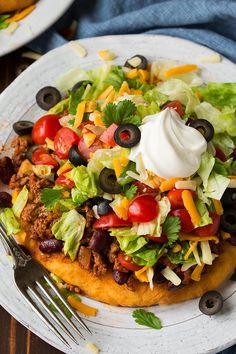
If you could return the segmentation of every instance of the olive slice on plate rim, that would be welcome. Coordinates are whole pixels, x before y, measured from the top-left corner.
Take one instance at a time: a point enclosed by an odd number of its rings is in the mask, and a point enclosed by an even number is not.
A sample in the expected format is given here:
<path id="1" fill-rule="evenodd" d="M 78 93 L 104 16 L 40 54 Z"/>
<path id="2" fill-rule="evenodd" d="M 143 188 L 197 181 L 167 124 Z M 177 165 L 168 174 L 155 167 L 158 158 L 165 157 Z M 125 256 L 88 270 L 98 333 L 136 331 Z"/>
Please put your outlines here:
<path id="1" fill-rule="evenodd" d="M 117 144 L 122 147 L 126 148 L 130 148 L 136 146 L 139 142 L 141 138 L 141 132 L 139 128 L 135 125 L 131 123 L 127 124 L 123 124 L 121 125 L 115 130 L 114 135 L 114 139 Z M 121 137 L 124 133 L 125 137 Z"/>
<path id="2" fill-rule="evenodd" d="M 148 62 L 146 58 L 143 55 L 137 54 L 131 57 L 132 58 L 127 59 L 124 65 L 126 67 L 133 69 L 141 69 L 145 70 L 147 67 Z"/>
<path id="3" fill-rule="evenodd" d="M 222 296 L 219 292 L 215 291 L 209 291 L 202 295 L 202 296 L 199 302 L 199 310 L 204 314 L 209 316 L 213 315 L 217 313 L 222 310 L 223 304 L 223 300 Z"/>
<path id="4" fill-rule="evenodd" d="M 100 173 L 99 178 L 99 185 L 102 190 L 107 193 L 112 194 L 119 194 L 121 193 L 121 189 L 117 181 L 116 175 L 114 170 L 105 167 Z"/>
<path id="5" fill-rule="evenodd" d="M 92 81 L 88 80 L 83 80 L 78 82 L 72 87 L 71 91 L 74 93 L 82 86 L 92 85 L 93 83 Z"/>
<path id="6" fill-rule="evenodd" d="M 36 95 L 36 101 L 39 107 L 47 111 L 61 101 L 62 98 L 60 93 L 58 89 L 52 86 L 47 86 L 42 88 L 41 88 Z"/>
<path id="7" fill-rule="evenodd" d="M 214 135 L 214 128 L 210 122 L 204 119 L 198 119 L 191 121 L 189 124 L 189 126 L 198 130 L 204 137 L 207 142 L 210 142 L 212 139 Z"/>
<path id="8" fill-rule="evenodd" d="M 31 134 L 34 124 L 33 122 L 24 120 L 20 120 L 22 121 L 18 121 L 14 123 L 13 124 L 13 129 L 16 134 L 20 136 L 28 135 Z"/>

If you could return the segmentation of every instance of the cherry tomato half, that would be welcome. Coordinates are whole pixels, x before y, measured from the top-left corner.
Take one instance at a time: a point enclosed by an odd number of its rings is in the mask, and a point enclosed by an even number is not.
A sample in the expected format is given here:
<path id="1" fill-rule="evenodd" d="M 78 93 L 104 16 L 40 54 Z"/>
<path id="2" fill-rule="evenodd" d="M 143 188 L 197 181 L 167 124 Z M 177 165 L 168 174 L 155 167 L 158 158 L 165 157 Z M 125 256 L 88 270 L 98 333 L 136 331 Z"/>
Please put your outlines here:
<path id="1" fill-rule="evenodd" d="M 130 222 L 119 218 L 114 212 L 110 212 L 96 220 L 94 224 L 93 223 L 93 228 L 97 229 L 101 228 L 120 227 L 125 226 L 129 226 L 131 225 Z"/>
<path id="2" fill-rule="evenodd" d="M 179 101 L 175 100 L 177 101 L 173 101 L 165 105 L 162 109 L 163 110 L 167 108 L 172 108 L 181 116 L 179 117 L 183 117 L 184 113 L 184 110 L 182 105 Z"/>
<path id="3" fill-rule="evenodd" d="M 192 223 L 191 218 L 188 212 L 185 208 L 181 208 L 183 209 L 177 209 L 170 212 L 170 215 L 179 217 L 180 218 L 181 230 L 183 232 L 188 233 L 194 230 L 194 226 Z"/>
<path id="4" fill-rule="evenodd" d="M 95 152 L 97 150 L 102 148 L 102 142 L 100 140 L 96 139 L 93 144 L 89 147 L 85 144 L 83 137 L 82 136 L 78 143 L 78 148 L 79 152 L 83 158 L 87 160 L 91 157 L 90 154 Z"/>
<path id="5" fill-rule="evenodd" d="M 66 127 L 64 127 L 57 131 L 54 141 L 54 145 L 55 151 L 58 156 L 60 159 L 64 159 L 68 158 L 69 151 L 72 145 L 77 144 L 79 140 L 79 138 L 77 134 L 71 129 Z"/>
<path id="6" fill-rule="evenodd" d="M 167 236 L 164 234 L 163 234 L 159 237 L 149 235 L 145 235 L 145 237 L 146 237 L 152 241 L 156 243 L 164 243 L 168 242 Z"/>
<path id="7" fill-rule="evenodd" d="M 118 126 L 114 123 L 108 127 L 100 137 L 100 141 L 101 141 L 106 144 L 112 147 L 113 147 L 117 144 L 116 143 L 114 139 L 114 133 Z"/>
<path id="8" fill-rule="evenodd" d="M 159 193 L 159 189 L 155 188 L 152 188 L 143 183 L 139 181 L 135 181 L 134 183 L 133 181 L 133 186 L 134 184 L 137 188 L 137 194 L 153 194 L 155 195 Z"/>
<path id="9" fill-rule="evenodd" d="M 71 171 L 71 169 L 67 169 L 69 170 L 66 170 L 61 174 L 60 175 L 55 181 L 55 184 L 60 185 L 66 188 L 71 189 L 75 187 L 75 185 L 74 181 L 73 181 L 66 176 L 66 173 L 70 171 Z"/>
<path id="10" fill-rule="evenodd" d="M 196 228 L 194 231 L 194 233 L 200 236 L 207 236 L 216 235 L 218 231 L 220 223 L 220 217 L 219 215 L 215 213 L 209 212 L 209 214 L 212 219 L 213 223 L 205 226 Z"/>
<path id="11" fill-rule="evenodd" d="M 37 148 L 32 154 L 32 162 L 36 165 L 47 165 L 55 167 L 59 164 L 57 162 L 47 151 L 47 150 L 42 147 Z"/>
<path id="12" fill-rule="evenodd" d="M 174 188 L 168 192 L 167 196 L 169 200 L 171 205 L 171 209 L 176 209 L 183 208 L 184 206 L 182 198 L 182 191 L 183 193 L 184 189 L 176 189 Z M 191 191 L 192 195 L 195 196 L 195 192 Z"/>
<path id="13" fill-rule="evenodd" d="M 121 265 L 128 270 L 135 271 L 137 271 L 141 269 L 143 267 L 134 263 L 131 257 L 126 255 L 123 253 L 119 253 L 118 256 L 118 260 Z"/>
<path id="14" fill-rule="evenodd" d="M 128 220 L 132 222 L 147 222 L 152 220 L 157 217 L 158 213 L 159 210 L 158 205 L 154 197 L 151 195 L 145 194 L 147 195 L 140 195 L 133 199 L 129 205 L 128 212 Z"/>
<path id="15" fill-rule="evenodd" d="M 57 132 L 61 127 L 59 120 L 60 117 L 58 115 L 50 114 L 42 117 L 34 124 L 32 132 L 32 138 L 35 144 L 41 145 L 45 143 L 45 139 L 47 138 L 54 139 L 55 136 Z"/>

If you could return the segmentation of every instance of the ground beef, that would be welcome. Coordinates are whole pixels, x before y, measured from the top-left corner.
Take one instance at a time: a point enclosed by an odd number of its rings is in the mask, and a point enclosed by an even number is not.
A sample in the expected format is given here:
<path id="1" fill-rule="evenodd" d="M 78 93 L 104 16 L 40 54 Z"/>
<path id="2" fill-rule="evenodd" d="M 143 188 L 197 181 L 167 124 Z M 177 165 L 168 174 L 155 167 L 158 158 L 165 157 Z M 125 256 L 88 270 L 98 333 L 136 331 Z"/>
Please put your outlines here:
<path id="1" fill-rule="evenodd" d="M 130 271 L 128 270 L 124 267 L 122 266 L 118 260 L 118 259 L 117 255 L 114 261 L 114 265 L 113 268 L 114 270 L 118 270 L 122 272 L 125 272 L 126 273 Z"/>
<path id="2" fill-rule="evenodd" d="M 172 269 L 176 268 L 176 265 L 172 264 L 168 257 L 166 256 L 164 256 L 160 258 L 158 262 L 160 264 L 166 267 L 168 266 L 168 267 Z"/>
<path id="3" fill-rule="evenodd" d="M 126 283 L 128 290 L 133 291 L 133 293 L 136 289 L 136 287 L 138 282 L 137 278 L 136 280 L 132 274 L 128 279 L 127 283 Z"/>
<path id="4" fill-rule="evenodd" d="M 120 250 L 120 248 L 117 242 L 112 242 L 112 245 L 111 243 L 110 248 L 108 252 L 108 258 L 110 262 L 111 263 L 115 263 L 115 259 L 116 259 L 118 254 Z"/>
<path id="5" fill-rule="evenodd" d="M 92 251 L 93 259 L 93 264 L 92 268 L 93 274 L 97 276 L 98 275 L 102 275 L 106 273 L 108 268 L 108 267 L 103 258 L 99 253 Z"/>
<path id="6" fill-rule="evenodd" d="M 26 150 L 27 152 L 28 148 L 32 142 L 32 139 L 30 135 L 26 135 L 28 136 L 18 136 L 14 138 L 11 145 L 14 150 L 12 158 L 13 163 L 15 167 L 19 167 L 22 162 L 25 158 Z"/>
<path id="7" fill-rule="evenodd" d="M 80 289 L 79 287 L 66 283 L 65 284 L 65 288 L 71 292 L 79 294 L 81 290 Z"/>
<path id="8" fill-rule="evenodd" d="M 94 214 L 89 202 L 90 201 L 86 202 L 82 205 L 82 206 L 78 208 L 78 212 L 82 214 L 85 217 L 86 221 L 86 228 L 91 228 L 95 220 Z"/>

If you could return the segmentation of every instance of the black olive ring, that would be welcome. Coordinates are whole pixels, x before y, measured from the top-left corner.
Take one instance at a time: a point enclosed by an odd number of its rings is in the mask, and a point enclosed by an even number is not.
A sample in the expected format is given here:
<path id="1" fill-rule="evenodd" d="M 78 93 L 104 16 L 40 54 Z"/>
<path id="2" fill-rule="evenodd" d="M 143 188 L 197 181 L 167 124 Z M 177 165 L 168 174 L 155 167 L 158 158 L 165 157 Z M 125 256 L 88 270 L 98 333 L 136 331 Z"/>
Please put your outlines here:
<path id="1" fill-rule="evenodd" d="M 47 111 L 61 101 L 62 98 L 60 93 L 57 89 L 57 88 L 51 86 L 47 86 L 39 90 L 37 94 L 36 95 L 36 101 L 39 107 Z"/>
<path id="2" fill-rule="evenodd" d="M 220 221 L 222 230 L 229 233 L 236 233 L 236 210 L 232 209 L 226 209 L 221 217 Z"/>
<path id="3" fill-rule="evenodd" d="M 20 136 L 27 135 L 31 134 L 34 124 L 33 122 L 29 121 L 21 120 L 23 121 L 18 121 L 13 124 L 13 129 L 16 134 Z"/>
<path id="4" fill-rule="evenodd" d="M 128 59 L 127 60 L 124 65 L 126 67 L 133 69 L 141 69 L 145 70 L 147 68 L 148 62 L 146 58 L 143 56 L 138 54 Z M 135 60 L 135 58 L 138 58 L 138 63 L 139 61 L 138 65 L 135 66 L 131 64 L 130 63 L 131 60 Z"/>
<path id="5" fill-rule="evenodd" d="M 121 193 L 121 189 L 117 181 L 116 174 L 115 176 L 115 171 L 111 169 L 104 167 L 99 176 L 99 185 L 102 190 L 107 193 L 112 194 L 119 194 Z"/>
<path id="6" fill-rule="evenodd" d="M 214 135 L 214 128 L 210 122 L 204 119 L 197 119 L 190 122 L 189 126 L 198 130 L 201 132 L 207 142 L 211 141 Z"/>
<path id="7" fill-rule="evenodd" d="M 120 146 L 125 148 L 129 148 L 133 147 L 138 144 L 141 138 L 141 132 L 139 128 L 135 125 L 130 123 L 129 124 L 125 124 L 121 125 L 115 130 L 114 135 L 114 139 L 116 143 Z M 126 134 L 125 135 L 125 138 L 122 138 L 122 133 Z M 126 138 L 127 136 L 127 140 Z"/>
<path id="8" fill-rule="evenodd" d="M 202 313 L 209 316 L 217 313 L 222 310 L 223 304 L 223 300 L 222 296 L 219 292 L 215 291 L 208 291 L 210 292 L 206 292 L 201 298 L 199 302 L 199 308 Z"/>

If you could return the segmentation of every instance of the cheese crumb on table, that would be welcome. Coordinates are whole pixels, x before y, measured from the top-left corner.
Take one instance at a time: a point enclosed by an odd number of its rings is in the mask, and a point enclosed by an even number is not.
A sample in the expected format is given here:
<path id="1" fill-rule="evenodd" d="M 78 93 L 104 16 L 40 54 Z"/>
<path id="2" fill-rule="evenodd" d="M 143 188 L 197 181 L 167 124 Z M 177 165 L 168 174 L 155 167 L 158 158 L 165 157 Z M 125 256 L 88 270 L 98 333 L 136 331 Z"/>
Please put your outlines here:
<path id="1" fill-rule="evenodd" d="M 87 342 L 85 346 L 85 348 L 89 350 L 91 352 L 95 354 L 97 354 L 101 351 L 100 350 L 94 343 L 88 342 Z"/>

